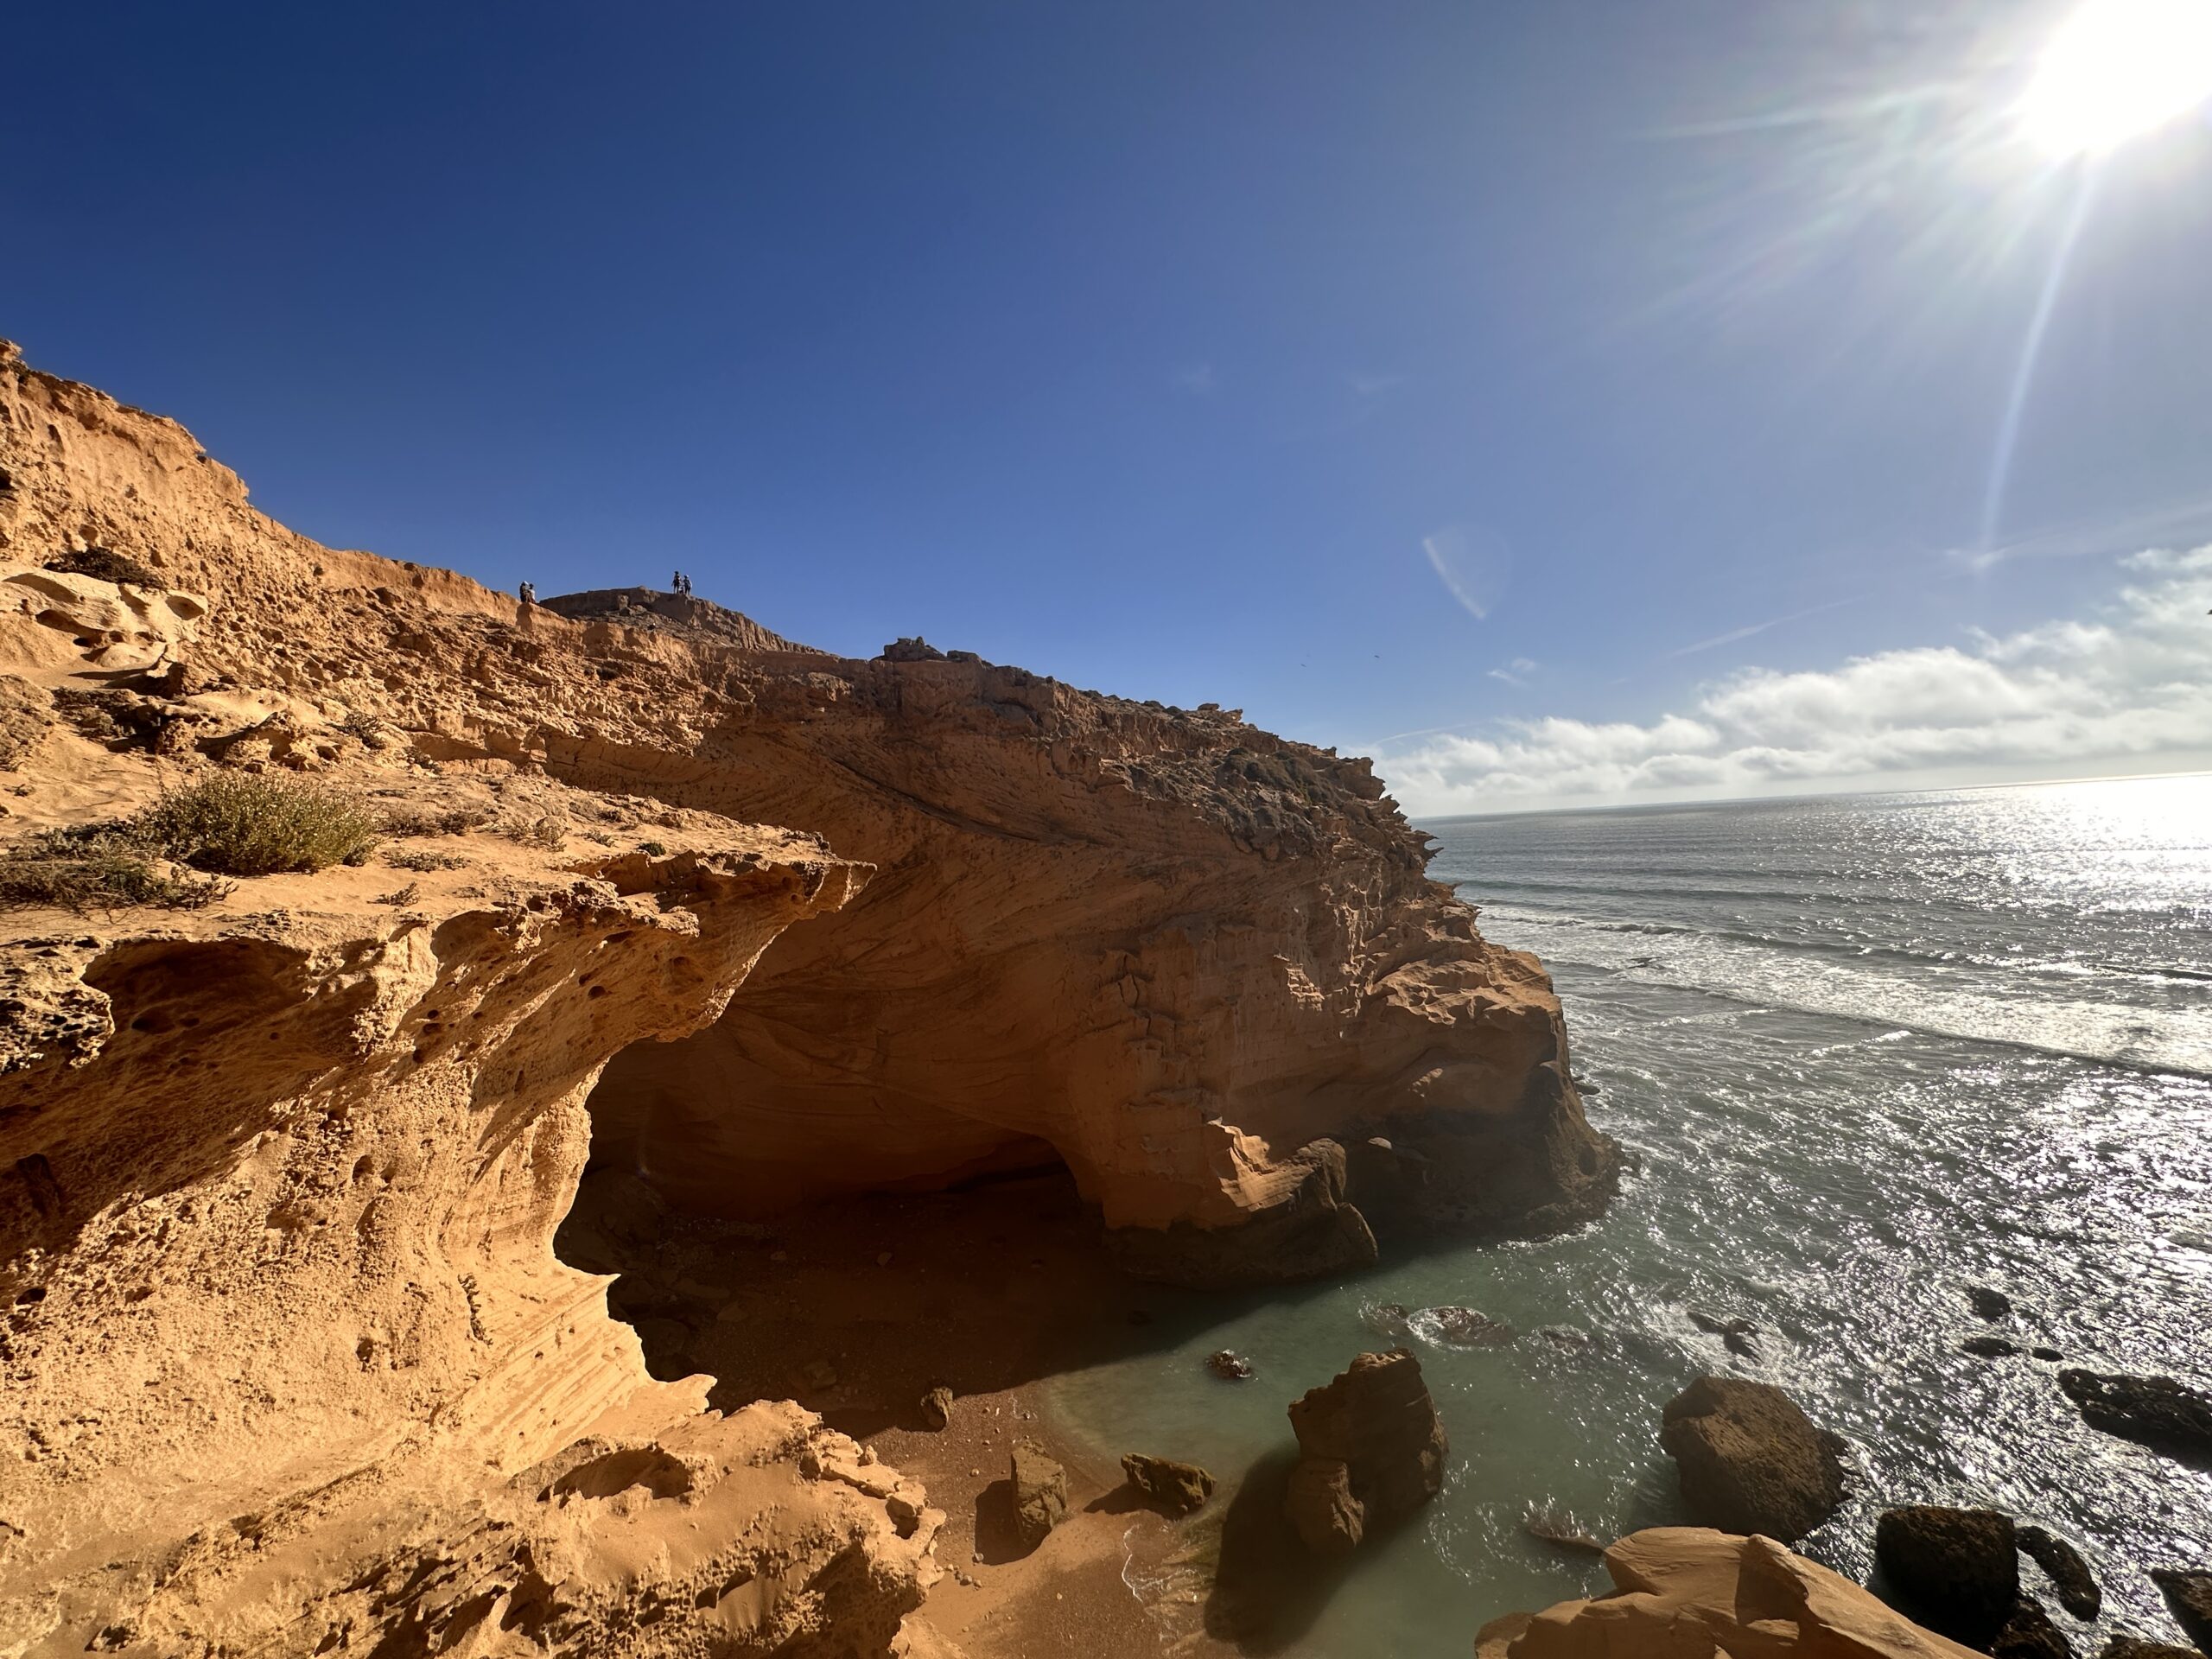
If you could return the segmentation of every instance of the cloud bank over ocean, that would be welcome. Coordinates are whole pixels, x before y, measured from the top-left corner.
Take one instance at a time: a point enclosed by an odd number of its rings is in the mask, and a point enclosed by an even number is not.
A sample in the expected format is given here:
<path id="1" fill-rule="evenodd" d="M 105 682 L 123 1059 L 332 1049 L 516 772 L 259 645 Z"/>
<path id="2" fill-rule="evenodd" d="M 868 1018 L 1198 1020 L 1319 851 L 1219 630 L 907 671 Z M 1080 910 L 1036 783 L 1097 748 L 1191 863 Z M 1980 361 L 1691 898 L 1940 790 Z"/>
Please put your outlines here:
<path id="1" fill-rule="evenodd" d="M 1646 723 L 1504 719 L 1469 733 L 1440 735 L 1377 756 L 1377 767 L 1414 817 L 1648 799 L 1805 791 L 1827 787 L 1916 786 L 1933 772 L 2050 776 L 2212 764 L 2212 545 L 2185 552 L 2149 550 L 2120 560 L 2118 590 L 2091 614 L 1999 636 L 1974 631 L 1963 645 L 1916 647 L 1850 658 L 1833 670 L 1786 673 L 1751 667 L 1701 687 L 1693 708 Z"/>

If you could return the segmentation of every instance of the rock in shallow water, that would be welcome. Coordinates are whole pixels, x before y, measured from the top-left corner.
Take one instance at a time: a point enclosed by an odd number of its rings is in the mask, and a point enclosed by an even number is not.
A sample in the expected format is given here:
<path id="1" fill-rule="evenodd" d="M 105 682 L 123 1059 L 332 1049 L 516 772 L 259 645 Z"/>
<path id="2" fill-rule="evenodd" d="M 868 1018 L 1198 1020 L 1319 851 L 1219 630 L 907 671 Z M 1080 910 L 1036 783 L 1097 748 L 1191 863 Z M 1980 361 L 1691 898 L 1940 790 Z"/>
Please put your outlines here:
<path id="1" fill-rule="evenodd" d="M 2173 1644 L 2148 1641 L 2123 1631 L 2114 1634 L 2101 1652 L 2099 1659 L 2205 1659 L 2196 1649 Z"/>
<path id="2" fill-rule="evenodd" d="M 1197 1465 L 1131 1452 L 1122 1459 L 1122 1466 L 1130 1484 L 1154 1503 L 1175 1514 L 1189 1513 L 1201 1507 L 1211 1495 L 1215 1483 L 1210 1473 Z"/>
<path id="3" fill-rule="evenodd" d="M 1963 1643 L 1986 1650 L 2021 1603 L 2015 1523 L 1998 1511 L 1923 1505 L 1891 1510 L 1880 1516 L 1876 1530 L 1875 1558 L 1895 1604 L 1916 1620 Z"/>
<path id="4" fill-rule="evenodd" d="M 2040 1567 L 2056 1587 L 2062 1607 L 2073 1617 L 2084 1621 L 2096 1618 L 2102 1607 L 2101 1592 L 2085 1559 L 2072 1544 L 2040 1526 L 2030 1525 L 2018 1529 L 2018 1547 Z"/>
<path id="5" fill-rule="evenodd" d="M 1708 1376 L 1698 1379 L 1665 1407 L 1660 1444 L 1676 1462 L 1682 1496 L 1695 1519 L 1732 1532 L 1760 1534 L 1795 1542 L 1831 1516 L 1841 1502 L 1844 1484 L 1840 1438 L 1815 1427 L 1787 1394 L 1770 1384 Z"/>
<path id="6" fill-rule="evenodd" d="M 2076 1368 L 2060 1371 L 2059 1385 L 2077 1407 L 2086 1422 L 2105 1433 L 2131 1440 L 2178 1459 L 2199 1464 L 2212 1463 L 2212 1400 L 2170 1377 L 2099 1374 Z"/>
<path id="7" fill-rule="evenodd" d="M 2212 1572 L 2154 1569 L 2150 1575 L 2162 1592 L 2177 1623 L 2199 1649 L 2212 1649 Z"/>
<path id="8" fill-rule="evenodd" d="M 2074 1659 L 2070 1645 L 2037 1599 L 2023 1595 L 1988 1648 L 1993 1659 Z"/>
<path id="9" fill-rule="evenodd" d="M 1977 1286 L 1967 1289 L 1967 1299 L 1974 1312 L 1986 1320 L 1995 1321 L 2009 1317 L 2013 1310 L 2013 1305 L 2005 1294 L 1991 1287 Z"/>
<path id="10" fill-rule="evenodd" d="M 1373 1526 L 1391 1524 L 1411 1515 L 1440 1490 L 1448 1442 L 1414 1355 L 1402 1348 L 1387 1354 L 1363 1353 L 1332 1382 L 1309 1391 L 1288 1408 L 1300 1452 L 1285 1503 L 1289 1518 L 1308 1548 L 1321 1555 L 1349 1553 Z"/>

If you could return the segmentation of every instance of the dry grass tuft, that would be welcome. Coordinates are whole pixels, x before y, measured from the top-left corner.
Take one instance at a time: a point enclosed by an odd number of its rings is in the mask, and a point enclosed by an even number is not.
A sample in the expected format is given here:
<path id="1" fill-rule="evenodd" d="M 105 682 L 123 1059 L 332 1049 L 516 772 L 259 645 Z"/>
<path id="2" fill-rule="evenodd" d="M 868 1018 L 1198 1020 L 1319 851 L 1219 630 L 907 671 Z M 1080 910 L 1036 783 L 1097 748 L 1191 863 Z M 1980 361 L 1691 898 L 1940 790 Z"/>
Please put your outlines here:
<path id="1" fill-rule="evenodd" d="M 369 813 L 348 798 L 316 785 L 284 779 L 219 773 L 166 797 L 130 823 L 137 836 L 176 861 L 216 874 L 238 876 L 315 872 L 337 863 L 362 864 L 378 840 L 378 827 Z"/>

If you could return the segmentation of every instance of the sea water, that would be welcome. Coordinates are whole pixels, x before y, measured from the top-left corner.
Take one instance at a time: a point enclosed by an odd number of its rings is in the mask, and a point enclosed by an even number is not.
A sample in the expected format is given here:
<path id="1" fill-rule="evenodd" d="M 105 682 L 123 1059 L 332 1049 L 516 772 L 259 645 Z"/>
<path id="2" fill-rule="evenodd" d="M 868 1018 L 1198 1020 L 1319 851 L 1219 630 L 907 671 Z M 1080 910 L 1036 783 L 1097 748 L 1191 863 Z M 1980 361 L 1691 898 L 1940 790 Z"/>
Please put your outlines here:
<path id="1" fill-rule="evenodd" d="M 2212 1565 L 2212 1477 L 2085 1427 L 2043 1361 L 1968 1357 L 1963 1339 L 1993 1332 L 2099 1370 L 2166 1374 L 2212 1388 L 2212 777 L 1450 820 L 1434 823 L 1434 874 L 1480 908 L 1487 938 L 1540 954 L 1555 978 L 1591 1121 L 1619 1140 L 1638 1166 L 1605 1218 L 1567 1237 L 1403 1256 L 1356 1281 L 1270 1296 L 1161 1299 L 1156 1343 L 1052 1383 L 1053 1411 L 1104 1454 L 1135 1449 L 1199 1460 L 1233 1489 L 1242 1473 L 1290 1446 L 1284 1404 L 1366 1349 L 1389 1346 L 1382 1306 L 1469 1306 L 1515 1328 L 1508 1344 L 1459 1349 L 1416 1316 L 1414 1340 L 1452 1443 L 1446 1491 L 1417 1522 L 1323 1575 L 1245 1649 L 1319 1656 L 1465 1656 L 1482 1622 L 1604 1586 L 1602 1567 L 1528 1535 L 1531 1507 L 1568 1512 L 1599 1537 L 1686 1519 L 1656 1433 L 1665 1401 L 1701 1371 L 1775 1382 L 1850 1443 L 1855 1486 L 1845 1510 L 1801 1548 L 1864 1580 L 1879 1510 L 1915 1501 L 1995 1507 L 2072 1539 L 2106 1586 L 2106 1612 L 2093 1630 L 2065 1618 L 2033 1567 L 2023 1572 L 2084 1656 L 2117 1628 L 2179 1640 L 2147 1569 Z M 1204 1626 L 1205 1589 L 1132 1552 L 1128 1582 L 1155 1599 L 1171 1637 Z M 1757 1325 L 1748 1356 L 1699 1327 L 1691 1312 Z M 1251 1358 L 1254 1381 L 1221 1382 L 1201 1363 L 1221 1346 Z M 1971 1286 L 2003 1290 L 2017 1315 L 1991 1325 L 1968 1306 Z"/>

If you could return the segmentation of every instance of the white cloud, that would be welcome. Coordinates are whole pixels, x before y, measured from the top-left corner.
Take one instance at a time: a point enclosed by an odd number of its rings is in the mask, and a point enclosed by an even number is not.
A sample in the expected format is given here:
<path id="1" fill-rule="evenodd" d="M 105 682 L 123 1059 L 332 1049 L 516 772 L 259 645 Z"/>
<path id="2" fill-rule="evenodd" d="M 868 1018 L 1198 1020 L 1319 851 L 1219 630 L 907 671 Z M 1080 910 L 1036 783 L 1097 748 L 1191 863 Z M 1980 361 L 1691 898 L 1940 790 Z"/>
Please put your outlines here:
<path id="1" fill-rule="evenodd" d="M 1516 687 L 1524 685 L 1528 676 L 1533 673 L 1539 665 L 1532 660 L 1525 658 L 1516 658 L 1507 666 L 1492 668 L 1487 671 L 1488 677 Z"/>
<path id="2" fill-rule="evenodd" d="M 1563 718 L 1499 721 L 1475 734 L 1442 735 L 1377 760 L 1397 796 L 1415 816 L 1624 798 L 1759 793 L 1835 785 L 2091 769 L 2212 753 L 2212 545 L 2189 553 L 2145 552 L 2123 561 L 2124 584 L 2090 619 L 2054 621 L 2002 638 L 1974 632 L 1963 646 L 1922 646 L 1853 658 L 1834 670 L 1787 673 L 1752 667 L 1703 687 L 1690 714 L 1667 714 L 1651 723 L 1597 723 Z"/>

